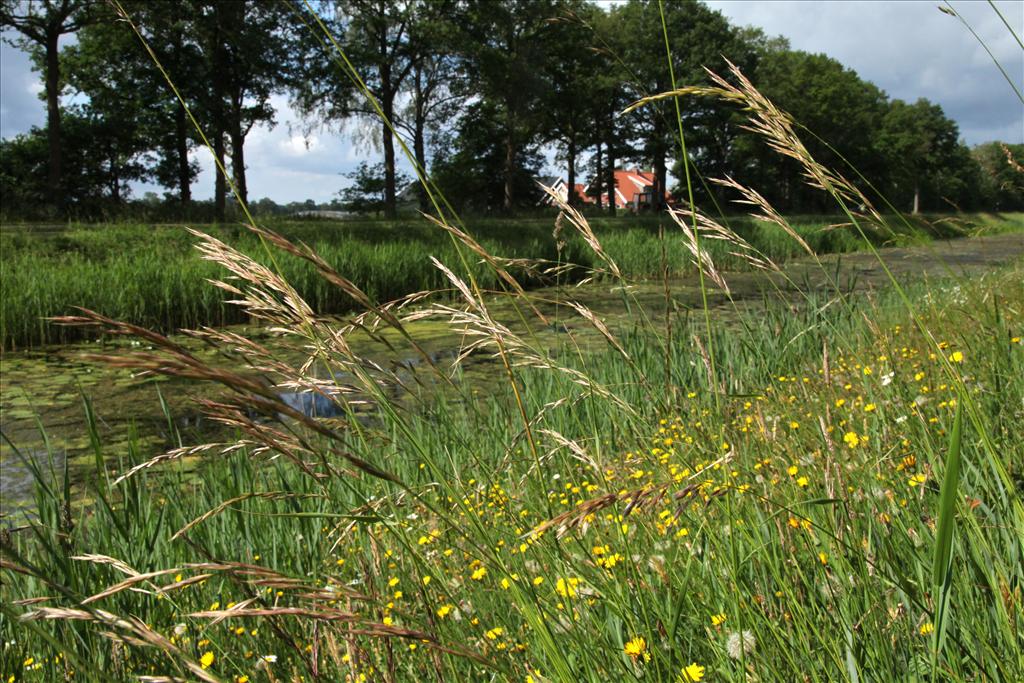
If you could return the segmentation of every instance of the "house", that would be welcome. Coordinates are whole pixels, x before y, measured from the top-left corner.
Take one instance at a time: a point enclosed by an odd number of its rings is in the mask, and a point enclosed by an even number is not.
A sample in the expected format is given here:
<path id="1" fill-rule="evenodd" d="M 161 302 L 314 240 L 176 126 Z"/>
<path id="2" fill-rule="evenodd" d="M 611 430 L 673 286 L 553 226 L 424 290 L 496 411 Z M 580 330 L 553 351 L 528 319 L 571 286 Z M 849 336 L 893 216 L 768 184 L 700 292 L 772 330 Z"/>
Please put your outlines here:
<path id="1" fill-rule="evenodd" d="M 615 188 L 614 200 L 616 208 L 637 212 L 651 207 L 653 203 L 653 190 L 655 183 L 655 176 L 653 172 L 642 171 L 636 168 L 631 170 L 619 169 L 614 170 Z M 568 195 L 566 181 L 553 175 L 538 179 L 543 184 L 554 189 L 563 202 Z M 576 192 L 580 199 L 579 205 L 597 205 L 597 197 L 588 193 L 589 185 L 576 184 Z M 666 204 L 674 205 L 674 197 L 666 190 L 664 195 Z M 548 196 L 544 196 L 541 203 L 545 205 L 552 205 L 554 201 Z M 607 194 L 602 197 L 601 206 L 608 206 Z"/>
<path id="2" fill-rule="evenodd" d="M 568 184 L 564 179 L 554 176 L 545 176 L 537 179 L 543 185 L 552 189 L 562 201 L 566 201 L 568 196 Z M 595 199 L 587 194 L 587 186 L 576 182 L 575 187 L 578 200 L 578 204 L 591 204 L 595 203 Z M 550 206 L 554 204 L 553 198 L 546 194 L 541 199 L 540 204 Z"/>
<path id="3" fill-rule="evenodd" d="M 635 168 L 631 170 L 619 169 L 614 170 L 615 190 L 615 206 L 619 209 L 627 209 L 637 212 L 642 209 L 649 208 L 653 205 L 653 192 L 655 184 L 655 174 Z M 665 203 L 670 205 L 674 203 L 674 197 L 665 189 L 664 198 Z M 602 205 L 608 206 L 608 198 L 606 194 L 603 198 Z"/>

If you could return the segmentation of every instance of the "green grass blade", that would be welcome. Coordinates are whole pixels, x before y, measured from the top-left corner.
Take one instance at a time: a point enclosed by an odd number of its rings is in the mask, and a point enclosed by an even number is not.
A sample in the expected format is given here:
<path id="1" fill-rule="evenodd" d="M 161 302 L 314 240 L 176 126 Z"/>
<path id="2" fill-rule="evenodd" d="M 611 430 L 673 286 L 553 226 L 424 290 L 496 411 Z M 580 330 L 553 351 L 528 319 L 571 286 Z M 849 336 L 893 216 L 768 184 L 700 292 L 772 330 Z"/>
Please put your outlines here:
<path id="1" fill-rule="evenodd" d="M 940 493 L 935 551 L 933 565 L 933 583 L 936 602 L 935 607 L 933 665 L 933 679 L 944 642 L 949 620 L 949 597 L 952 580 L 952 561 L 956 506 L 960 479 L 963 412 L 962 401 L 958 401 L 954 424 L 950 437 L 944 475 Z"/>

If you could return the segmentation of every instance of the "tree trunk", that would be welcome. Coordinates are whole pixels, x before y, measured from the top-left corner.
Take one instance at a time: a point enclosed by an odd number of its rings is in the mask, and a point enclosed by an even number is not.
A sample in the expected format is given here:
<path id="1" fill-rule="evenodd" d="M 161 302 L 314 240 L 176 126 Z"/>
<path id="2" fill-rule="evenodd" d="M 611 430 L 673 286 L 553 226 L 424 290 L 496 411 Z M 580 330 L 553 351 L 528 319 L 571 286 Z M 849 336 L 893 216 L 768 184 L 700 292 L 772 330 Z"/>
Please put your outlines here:
<path id="1" fill-rule="evenodd" d="M 504 177 L 503 198 L 503 209 L 507 212 L 511 213 L 514 203 L 514 174 L 516 151 L 514 136 L 514 118 L 511 105 L 506 100 L 505 105 L 506 109 L 505 134 L 503 143 L 505 148 L 505 156 L 503 173 Z"/>
<path id="2" fill-rule="evenodd" d="M 49 154 L 47 191 L 49 204 L 62 214 L 64 205 L 61 183 L 62 177 L 61 128 L 59 102 L 60 72 L 58 45 L 59 33 L 48 34 L 45 47 L 46 69 L 47 127 Z"/>
<path id="3" fill-rule="evenodd" d="M 653 158 L 654 172 L 655 180 L 651 202 L 651 207 L 656 210 L 662 210 L 665 205 L 664 199 L 667 176 L 666 169 L 666 153 L 662 138 L 660 136 L 660 126 L 656 126 L 655 134 L 657 135 Z"/>
<path id="4" fill-rule="evenodd" d="M 576 206 L 581 202 L 575 190 L 576 180 L 576 158 L 577 154 L 575 140 L 570 138 L 567 147 L 567 203 L 571 208 Z"/>
<path id="5" fill-rule="evenodd" d="M 414 99 L 414 125 L 413 148 L 416 163 L 424 181 L 419 183 L 418 188 L 419 205 L 421 212 L 428 213 L 431 208 L 425 182 L 428 177 L 425 147 L 425 138 L 426 116 L 424 104 L 424 94 L 422 84 L 422 68 L 418 66 L 415 73 L 414 83 L 415 87 Z"/>
<path id="6" fill-rule="evenodd" d="M 177 102 L 175 117 L 175 140 L 177 156 L 179 198 L 182 208 L 188 208 L 191 201 L 191 195 L 190 186 L 191 178 L 188 155 L 188 141 L 186 123 L 186 112 L 183 103 Z"/>
<path id="7" fill-rule="evenodd" d="M 225 154 L 224 133 L 220 126 L 217 126 L 214 133 L 214 153 L 217 163 L 217 167 L 215 177 L 215 195 L 214 199 L 215 215 L 214 217 L 216 222 L 224 222 L 226 218 L 226 176 L 222 171 L 225 167 Z"/>
<path id="8" fill-rule="evenodd" d="M 239 203 L 247 206 L 248 202 L 245 164 L 244 157 L 244 143 L 245 135 L 242 129 L 242 119 L 241 114 L 243 103 L 240 94 L 236 93 L 232 98 L 231 125 L 230 130 L 232 173 Z"/>
<path id="9" fill-rule="evenodd" d="M 913 205 L 913 209 L 912 213 L 916 216 L 919 212 L 919 207 L 920 193 L 919 184 L 915 182 L 914 190 Z"/>
<path id="10" fill-rule="evenodd" d="M 382 139 L 384 151 L 385 175 L 384 212 L 385 218 L 394 219 L 397 215 L 395 157 L 394 142 L 391 131 L 387 123 L 382 123 Z M 393 93 L 382 99 L 381 104 L 385 122 L 393 121 Z"/>
<path id="11" fill-rule="evenodd" d="M 600 210 L 603 206 L 605 187 L 605 180 L 603 164 L 603 145 L 598 141 L 596 153 L 596 167 L 595 180 L 597 192 L 597 209 Z"/>
<path id="12" fill-rule="evenodd" d="M 110 183 L 111 198 L 114 205 L 120 205 L 121 201 L 120 182 L 116 160 L 116 152 L 111 152 L 109 161 Z"/>
<path id="13" fill-rule="evenodd" d="M 610 107 L 607 111 L 607 115 L 605 131 L 606 139 L 605 145 L 607 152 L 607 156 L 605 165 L 606 175 L 605 186 L 606 184 L 609 199 L 608 206 L 608 214 L 615 217 L 617 204 L 615 178 L 614 114 L 614 110 Z"/>
<path id="14" fill-rule="evenodd" d="M 212 107 L 214 156 L 216 161 L 214 207 L 215 205 L 215 221 L 224 223 L 226 216 L 226 197 L 225 134 L 227 129 L 224 102 L 228 90 L 227 83 L 228 76 L 227 71 L 228 63 L 225 45 L 225 24 L 227 20 L 225 14 L 229 8 L 221 3 L 214 3 L 214 26 L 212 52 Z"/>

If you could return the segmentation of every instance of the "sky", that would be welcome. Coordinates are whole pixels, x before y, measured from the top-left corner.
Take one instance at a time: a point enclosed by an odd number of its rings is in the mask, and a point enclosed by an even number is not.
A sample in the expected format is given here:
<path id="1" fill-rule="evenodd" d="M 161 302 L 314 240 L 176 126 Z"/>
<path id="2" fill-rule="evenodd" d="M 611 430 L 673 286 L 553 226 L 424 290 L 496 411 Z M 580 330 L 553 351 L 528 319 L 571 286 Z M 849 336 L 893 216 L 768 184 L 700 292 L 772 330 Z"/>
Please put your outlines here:
<path id="1" fill-rule="evenodd" d="M 723 13 L 735 25 L 761 27 L 768 35 L 788 37 L 792 48 L 831 56 L 884 90 L 891 97 L 912 101 L 923 97 L 941 105 L 948 116 L 958 123 L 962 137 L 970 146 L 993 140 L 1024 143 L 1024 107 L 982 46 L 960 20 L 937 10 L 938 0 L 860 1 L 709 0 L 707 4 Z M 278 110 L 276 127 L 256 127 L 246 139 L 247 176 L 251 200 L 268 196 L 280 203 L 310 199 L 327 202 L 348 182 L 343 174 L 354 170 L 360 161 L 378 162 L 381 154 L 365 143 L 353 142 L 355 130 L 310 130 L 289 106 L 285 96 L 275 96 L 271 104 Z M 0 137 L 7 138 L 44 123 L 45 107 L 38 95 L 43 86 L 25 54 L 5 43 L 0 48 Z M 1024 88 L 1024 52 L 987 1 L 951 2 L 953 6 L 981 38 L 1019 88 Z M 210 197 L 213 185 L 212 162 L 204 149 L 196 153 L 203 170 L 192 192 L 198 198 Z M 1024 1 L 999 0 L 996 5 L 1019 36 L 1024 32 Z M 159 187 L 137 186 L 136 195 Z M 544 172 L 559 173 L 559 169 L 550 166 Z"/>

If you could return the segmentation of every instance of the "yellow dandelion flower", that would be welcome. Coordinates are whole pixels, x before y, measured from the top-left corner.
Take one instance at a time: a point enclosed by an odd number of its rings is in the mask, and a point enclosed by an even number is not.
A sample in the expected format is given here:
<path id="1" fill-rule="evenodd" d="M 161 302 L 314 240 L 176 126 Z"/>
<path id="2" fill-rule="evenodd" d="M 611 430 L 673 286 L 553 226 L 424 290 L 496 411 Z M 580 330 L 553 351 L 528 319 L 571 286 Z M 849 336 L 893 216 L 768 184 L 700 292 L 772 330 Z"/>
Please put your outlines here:
<path id="1" fill-rule="evenodd" d="M 504 633 L 502 627 L 496 627 L 487 631 L 485 635 L 490 640 L 495 640 Z"/>
<path id="2" fill-rule="evenodd" d="M 429 584 L 432 579 L 431 575 L 426 575 L 422 577 L 422 584 L 425 586 Z"/>
<path id="3" fill-rule="evenodd" d="M 642 636 L 637 636 L 625 643 L 624 652 L 636 661 L 642 658 L 645 662 L 650 660 L 650 655 L 647 651 L 647 645 L 645 640 Z"/>
<path id="4" fill-rule="evenodd" d="M 950 362 L 958 364 L 964 362 L 964 354 L 960 351 L 954 351 L 949 358 Z"/>
<path id="5" fill-rule="evenodd" d="M 439 618 L 444 618 L 452 611 L 453 607 L 451 604 L 446 604 L 437 609 L 436 613 Z"/>
<path id="6" fill-rule="evenodd" d="M 476 581 L 480 581 L 486 576 L 487 572 L 486 567 L 478 567 L 471 575 L 471 579 Z"/>
<path id="7" fill-rule="evenodd" d="M 711 616 L 711 622 L 713 626 L 719 626 L 727 620 L 727 615 L 724 613 L 720 613 Z"/>
<path id="8" fill-rule="evenodd" d="M 919 631 L 920 635 L 925 636 L 931 634 L 934 630 L 934 625 L 930 622 L 926 622 L 920 627 Z"/>
<path id="9" fill-rule="evenodd" d="M 821 551 L 818 555 L 819 562 L 823 565 L 827 565 L 828 563 L 828 557 L 826 553 L 822 552 Z"/>
<path id="10" fill-rule="evenodd" d="M 857 448 L 861 444 L 862 440 L 860 436 L 854 431 L 850 431 L 845 433 L 843 439 L 847 446 L 852 449 Z"/>
<path id="11" fill-rule="evenodd" d="M 683 668 L 680 676 L 678 680 L 681 683 L 697 683 L 703 679 L 705 671 L 705 667 L 701 666 L 696 663 L 691 663 L 691 664 Z"/>
<path id="12" fill-rule="evenodd" d="M 809 484 L 809 479 L 805 476 L 800 476 L 796 481 L 797 485 L 802 488 L 806 488 Z"/>
<path id="13" fill-rule="evenodd" d="M 215 657 L 213 653 L 208 651 L 201 656 L 200 661 L 201 666 L 204 670 L 207 669 L 214 663 Z"/>
<path id="14" fill-rule="evenodd" d="M 911 487 L 915 487 L 922 484 L 927 480 L 927 476 L 923 473 L 919 473 L 914 475 L 909 479 L 908 484 Z"/>

